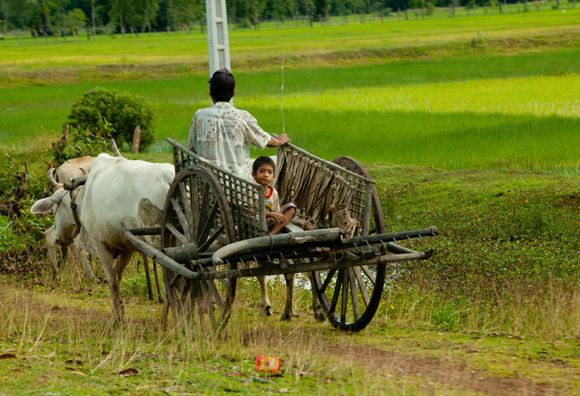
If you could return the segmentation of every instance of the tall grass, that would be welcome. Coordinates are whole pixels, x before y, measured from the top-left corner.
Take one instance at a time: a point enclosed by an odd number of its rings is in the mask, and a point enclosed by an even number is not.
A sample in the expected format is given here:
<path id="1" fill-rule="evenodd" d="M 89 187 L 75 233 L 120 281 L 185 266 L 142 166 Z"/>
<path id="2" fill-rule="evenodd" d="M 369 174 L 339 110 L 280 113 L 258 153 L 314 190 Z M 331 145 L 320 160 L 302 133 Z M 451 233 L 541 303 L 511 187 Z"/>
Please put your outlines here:
<path id="1" fill-rule="evenodd" d="M 131 391 L 146 392 L 213 394 L 227 392 L 262 392 L 265 387 L 270 390 L 289 389 L 302 393 L 342 393 L 373 394 L 372 389 L 391 392 L 418 389 L 420 382 L 411 378 L 389 384 L 375 371 L 364 372 L 351 361 L 329 356 L 323 346 L 323 339 L 330 330 L 308 321 L 287 326 L 260 321 L 245 309 L 238 309 L 225 334 L 201 333 L 196 327 L 186 323 L 172 323 L 164 330 L 157 318 L 162 307 L 141 304 L 132 306 L 139 309 L 124 326 L 115 327 L 110 324 L 108 314 L 100 303 L 85 307 L 81 297 L 67 298 L 57 293 L 38 294 L 17 290 L 3 285 L 0 302 L 0 350 L 4 355 L 0 367 L 10 367 L 11 359 L 19 367 L 25 365 L 25 369 L 14 371 L 10 378 L 4 376 L 1 392 L 11 392 L 33 382 L 37 392 L 56 390 L 67 393 L 111 393 Z M 257 354 L 273 354 L 283 357 L 282 375 L 276 378 L 260 375 L 255 369 L 254 359 Z"/>

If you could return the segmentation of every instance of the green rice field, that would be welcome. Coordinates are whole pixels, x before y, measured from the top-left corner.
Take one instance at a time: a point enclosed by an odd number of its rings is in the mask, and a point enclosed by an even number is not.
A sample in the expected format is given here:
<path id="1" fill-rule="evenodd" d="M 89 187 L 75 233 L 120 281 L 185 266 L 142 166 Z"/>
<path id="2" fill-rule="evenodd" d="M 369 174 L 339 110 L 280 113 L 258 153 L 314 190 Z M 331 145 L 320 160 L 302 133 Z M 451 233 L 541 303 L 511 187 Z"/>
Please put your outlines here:
<path id="1" fill-rule="evenodd" d="M 392 18 L 385 22 L 331 24 L 310 28 L 287 23 L 281 26 L 266 25 L 260 30 L 233 30 L 230 37 L 233 66 L 238 82 L 235 104 L 252 112 L 268 132 L 288 132 L 296 144 L 326 159 L 348 154 L 365 162 L 426 165 L 445 169 L 506 168 L 540 169 L 576 174 L 579 166 L 580 126 L 580 27 L 575 23 L 580 17 L 580 8 L 515 14 L 409 20 Z M 5 79 L 0 85 L 0 145 L 13 148 L 40 135 L 57 136 L 73 102 L 93 86 L 124 90 L 143 96 L 152 104 L 157 115 L 155 152 L 166 152 L 165 136 L 185 141 L 192 113 L 197 109 L 208 105 L 205 36 L 198 32 L 159 34 L 111 38 L 55 40 L 13 38 L 0 42 L 0 74 Z"/>

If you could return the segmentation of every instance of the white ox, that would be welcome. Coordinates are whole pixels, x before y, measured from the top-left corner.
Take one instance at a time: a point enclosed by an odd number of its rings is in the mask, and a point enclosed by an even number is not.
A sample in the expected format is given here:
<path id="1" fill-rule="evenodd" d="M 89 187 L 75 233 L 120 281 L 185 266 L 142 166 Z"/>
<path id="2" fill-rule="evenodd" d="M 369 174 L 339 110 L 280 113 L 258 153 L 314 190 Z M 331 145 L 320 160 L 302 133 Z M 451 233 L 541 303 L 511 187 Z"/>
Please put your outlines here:
<path id="1" fill-rule="evenodd" d="M 67 260 L 67 252 L 78 260 L 87 278 L 91 282 L 95 281 L 95 277 L 86 256 L 85 251 L 79 238 L 75 238 L 71 240 L 70 236 L 61 238 L 54 225 L 44 232 L 46 242 L 48 258 L 54 269 L 58 269 L 58 263 L 56 249 L 57 244 L 61 246 L 63 259 Z M 48 174 L 49 188 L 53 193 L 63 187 L 63 183 L 67 182 L 75 178 L 86 175 L 90 170 L 95 157 L 88 156 L 78 157 L 79 158 L 70 159 L 65 162 L 56 169 L 50 167 Z"/>
<path id="2" fill-rule="evenodd" d="M 84 185 L 70 193 L 62 189 L 58 190 L 50 197 L 36 201 L 31 208 L 33 213 L 46 213 L 55 209 L 55 226 L 58 237 L 74 234 L 76 223 L 71 206 L 71 196 L 75 197 L 77 214 L 81 225 L 81 234 L 89 250 L 99 258 L 110 288 L 114 318 L 118 321 L 122 320 L 124 315 L 120 294 L 120 284 L 123 273 L 135 248 L 123 235 L 123 224 L 130 228 L 159 225 L 161 215 L 168 189 L 174 177 L 174 167 L 170 164 L 160 164 L 115 157 L 101 153 L 95 160 Z"/>

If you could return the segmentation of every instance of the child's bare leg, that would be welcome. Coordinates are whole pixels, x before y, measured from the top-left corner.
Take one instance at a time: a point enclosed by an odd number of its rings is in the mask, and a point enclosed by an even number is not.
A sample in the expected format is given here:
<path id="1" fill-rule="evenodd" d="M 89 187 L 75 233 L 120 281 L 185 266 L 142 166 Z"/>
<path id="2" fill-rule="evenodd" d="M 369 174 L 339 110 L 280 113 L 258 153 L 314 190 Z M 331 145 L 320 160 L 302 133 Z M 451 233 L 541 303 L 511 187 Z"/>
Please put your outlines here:
<path id="1" fill-rule="evenodd" d="M 280 223 L 276 223 L 270 232 L 269 235 L 273 235 L 278 234 L 295 215 L 296 213 L 296 209 L 294 208 L 288 208 L 283 214 L 285 218 L 285 220 L 284 221 Z"/>

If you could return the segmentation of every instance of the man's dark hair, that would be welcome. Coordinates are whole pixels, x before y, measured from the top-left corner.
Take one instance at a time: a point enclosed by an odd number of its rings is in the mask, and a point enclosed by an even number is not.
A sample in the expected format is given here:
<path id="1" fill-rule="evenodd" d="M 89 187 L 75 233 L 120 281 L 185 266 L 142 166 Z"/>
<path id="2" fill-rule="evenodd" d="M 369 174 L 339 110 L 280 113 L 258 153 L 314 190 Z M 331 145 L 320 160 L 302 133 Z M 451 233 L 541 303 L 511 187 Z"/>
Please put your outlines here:
<path id="1" fill-rule="evenodd" d="M 234 95 L 235 84 L 235 80 L 233 74 L 226 68 L 218 70 L 214 73 L 209 81 L 210 87 L 210 93 L 212 98 L 217 102 L 229 102 Z"/>
<path id="2" fill-rule="evenodd" d="M 275 172 L 276 167 L 275 166 L 275 162 L 270 157 L 266 156 L 260 156 L 253 162 L 252 169 L 253 173 L 257 173 L 259 169 L 262 165 L 268 165 L 272 166 L 272 167 Z"/>

